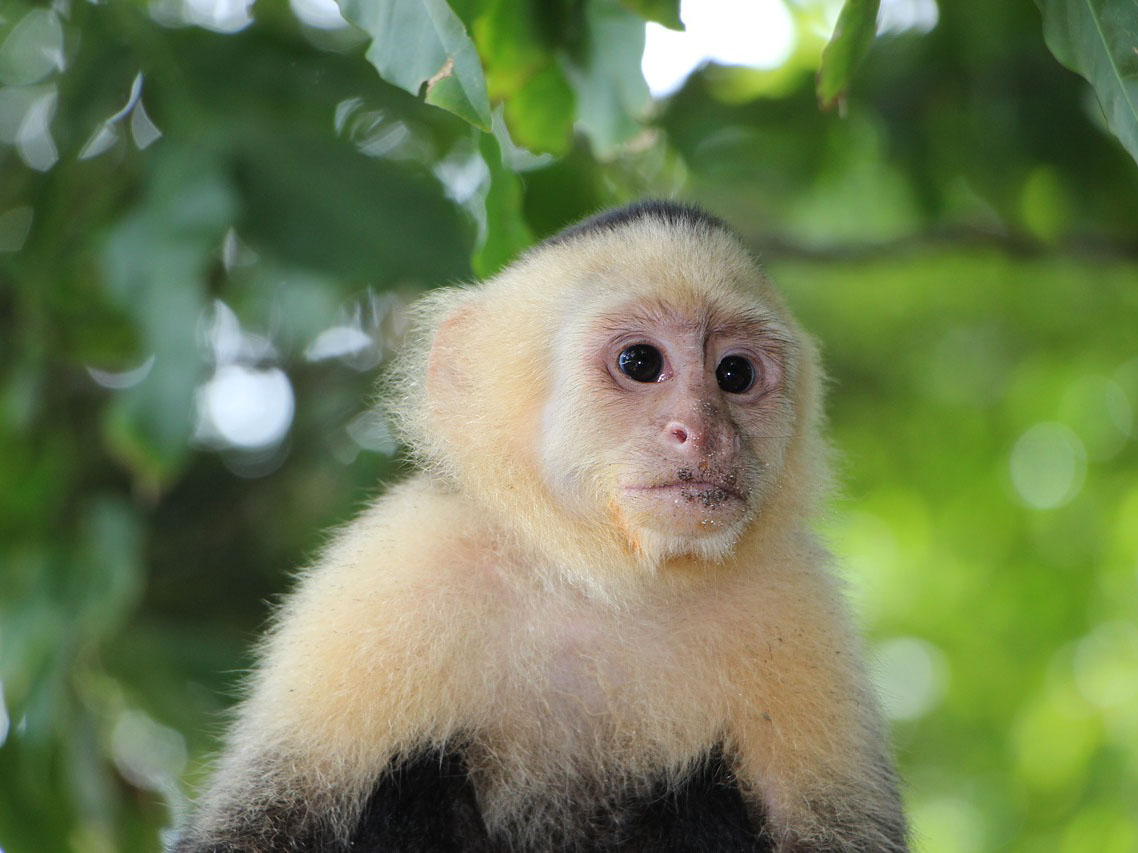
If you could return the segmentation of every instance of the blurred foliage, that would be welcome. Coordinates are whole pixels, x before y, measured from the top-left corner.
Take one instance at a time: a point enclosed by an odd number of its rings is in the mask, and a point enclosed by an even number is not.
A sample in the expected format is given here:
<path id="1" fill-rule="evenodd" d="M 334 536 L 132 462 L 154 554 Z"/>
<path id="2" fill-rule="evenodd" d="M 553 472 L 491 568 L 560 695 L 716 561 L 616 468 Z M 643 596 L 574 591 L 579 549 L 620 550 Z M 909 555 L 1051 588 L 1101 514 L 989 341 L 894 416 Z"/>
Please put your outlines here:
<path id="1" fill-rule="evenodd" d="M 492 273 L 531 242 L 598 208 L 650 194 L 699 200 L 741 229 L 822 343 L 833 382 L 830 409 L 846 495 L 825 525 L 846 563 L 891 715 L 920 850 L 1131 851 L 1138 847 L 1138 171 L 1133 161 L 1133 58 L 1118 46 L 1134 15 L 1113 1 L 1023 3 L 882 1 L 876 41 L 854 75 L 855 50 L 835 68 L 845 116 L 818 112 L 814 77 L 839 9 L 824 0 L 789 3 L 796 43 L 778 69 L 706 66 L 670 97 L 651 99 L 639 68 L 647 19 L 678 29 L 677 4 L 666 0 L 343 0 L 349 28 L 326 3 L 177 0 L 36 3 L 8 0 L 0 17 L 0 848 L 7 852 L 154 850 L 200 778 L 271 598 L 287 588 L 290 572 L 403 465 L 370 399 L 374 375 L 401 335 L 404 305 L 426 286 Z"/>
<path id="2" fill-rule="evenodd" d="M 869 50 L 876 35 L 880 0 L 847 0 L 842 7 L 830 41 L 822 55 L 816 83 L 817 96 L 822 109 L 828 109 L 842 104 L 854 72 Z"/>

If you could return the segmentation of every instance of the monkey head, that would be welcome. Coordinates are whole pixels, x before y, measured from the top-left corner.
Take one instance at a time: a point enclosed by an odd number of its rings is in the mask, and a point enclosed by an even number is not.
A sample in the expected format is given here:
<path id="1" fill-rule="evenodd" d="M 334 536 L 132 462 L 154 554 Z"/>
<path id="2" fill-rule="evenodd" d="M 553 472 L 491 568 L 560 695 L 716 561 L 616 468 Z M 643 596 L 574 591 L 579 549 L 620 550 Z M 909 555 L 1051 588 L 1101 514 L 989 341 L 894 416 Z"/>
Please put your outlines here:
<path id="1" fill-rule="evenodd" d="M 428 296 L 410 356 L 395 373 L 395 387 L 404 391 L 393 405 L 408 441 L 426 465 L 494 513 L 509 513 L 538 547 L 552 551 L 558 565 L 572 564 L 572 555 L 604 553 L 613 566 L 656 567 L 675 556 L 722 562 L 742 536 L 760 532 L 781 502 L 795 501 L 790 517 L 802 517 L 803 488 L 788 487 L 817 480 L 816 361 L 814 350 L 739 239 L 720 222 L 692 209 L 646 205 L 582 224 L 540 245 L 488 283 Z"/>

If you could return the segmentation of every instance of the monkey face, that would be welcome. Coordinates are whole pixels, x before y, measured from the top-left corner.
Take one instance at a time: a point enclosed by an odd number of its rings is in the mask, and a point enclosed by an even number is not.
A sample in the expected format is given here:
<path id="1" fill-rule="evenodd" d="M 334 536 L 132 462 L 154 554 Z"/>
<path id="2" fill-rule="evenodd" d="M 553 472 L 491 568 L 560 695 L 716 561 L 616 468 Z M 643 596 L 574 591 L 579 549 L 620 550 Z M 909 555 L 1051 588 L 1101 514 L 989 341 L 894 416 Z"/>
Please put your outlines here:
<path id="1" fill-rule="evenodd" d="M 543 418 L 545 469 L 555 490 L 568 502 L 600 508 L 638 550 L 650 548 L 659 555 L 687 554 L 723 557 L 760 510 L 764 491 L 781 463 L 790 429 L 787 396 L 787 337 L 768 312 L 706 305 L 679 307 L 653 301 L 637 301 L 599 311 L 578 333 L 566 335 L 571 350 L 560 355 L 571 367 L 554 378 L 554 391 Z M 564 466 L 573 449 L 577 465 Z"/>
<path id="2" fill-rule="evenodd" d="M 782 484 L 818 483 L 808 469 L 823 451 L 811 437 L 816 414 L 817 376 L 812 342 L 795 325 L 780 298 L 737 238 L 719 228 L 689 230 L 663 221 L 646 222 L 545 244 L 487 283 L 429 299 L 425 316 L 442 307 L 394 375 L 401 430 L 427 469 L 549 555 L 570 575 L 592 583 L 607 565 L 615 578 L 627 568 L 653 567 L 672 555 L 724 560 L 747 532 L 795 500 L 812 498 Z"/>

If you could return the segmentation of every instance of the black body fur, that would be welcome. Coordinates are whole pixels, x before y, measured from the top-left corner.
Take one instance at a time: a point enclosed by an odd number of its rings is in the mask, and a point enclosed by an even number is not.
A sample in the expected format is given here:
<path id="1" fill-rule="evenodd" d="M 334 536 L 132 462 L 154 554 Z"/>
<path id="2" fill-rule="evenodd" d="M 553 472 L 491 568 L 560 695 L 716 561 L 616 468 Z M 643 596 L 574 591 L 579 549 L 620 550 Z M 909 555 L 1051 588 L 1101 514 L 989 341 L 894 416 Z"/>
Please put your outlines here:
<path id="1" fill-rule="evenodd" d="M 511 853 L 515 849 L 504 839 L 490 837 L 479 811 L 475 786 L 460 752 L 424 752 L 403 761 L 399 767 L 386 775 L 373 792 L 348 843 L 338 842 L 319 829 L 301 829 L 306 822 L 304 815 L 274 815 L 273 820 L 279 827 L 298 827 L 291 837 L 278 836 L 271 850 L 294 853 L 383 853 L 398 851 L 413 853 Z M 662 782 L 649 788 L 648 793 L 625 798 L 613 812 L 601 814 L 559 838 L 550 838 L 542 853 L 726 853 L 766 853 L 771 849 L 750 821 L 744 802 L 720 751 L 713 752 L 678 790 L 669 791 Z M 254 840 L 237 835 L 225 841 L 198 845 L 188 838 L 175 845 L 171 853 L 241 853 L 264 850 L 263 835 Z"/>

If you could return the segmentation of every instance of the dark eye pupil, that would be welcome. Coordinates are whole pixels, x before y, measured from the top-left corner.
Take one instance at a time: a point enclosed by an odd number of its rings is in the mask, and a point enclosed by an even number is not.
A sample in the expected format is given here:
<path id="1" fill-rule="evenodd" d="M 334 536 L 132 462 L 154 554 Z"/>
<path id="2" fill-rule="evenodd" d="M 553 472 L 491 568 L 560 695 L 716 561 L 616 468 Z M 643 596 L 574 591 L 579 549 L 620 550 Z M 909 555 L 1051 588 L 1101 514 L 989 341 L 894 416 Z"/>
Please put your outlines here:
<path id="1" fill-rule="evenodd" d="M 744 393 L 752 387 L 755 377 L 755 371 L 753 366 L 747 359 L 740 356 L 726 356 L 719 364 L 716 369 L 716 376 L 719 387 L 725 392 L 736 394 Z"/>
<path id="2" fill-rule="evenodd" d="M 635 381 L 640 382 L 653 382 L 658 379 L 662 368 L 662 355 L 655 347 L 645 344 L 630 346 L 619 354 L 618 365 L 621 371 Z"/>

